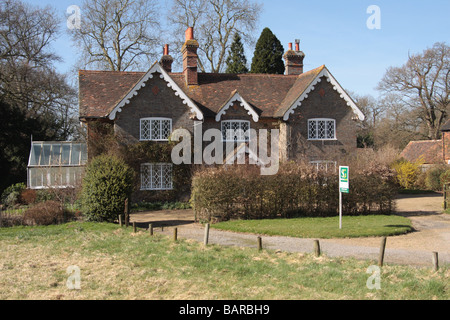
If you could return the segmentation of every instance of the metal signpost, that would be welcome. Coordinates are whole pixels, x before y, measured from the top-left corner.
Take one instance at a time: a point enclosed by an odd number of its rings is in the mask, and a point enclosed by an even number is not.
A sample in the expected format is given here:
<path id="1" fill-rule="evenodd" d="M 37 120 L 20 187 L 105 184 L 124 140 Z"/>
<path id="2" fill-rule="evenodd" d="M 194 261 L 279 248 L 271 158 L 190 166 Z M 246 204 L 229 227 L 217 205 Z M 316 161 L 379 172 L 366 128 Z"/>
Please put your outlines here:
<path id="1" fill-rule="evenodd" d="M 339 221 L 339 228 L 342 229 L 342 194 L 345 193 L 349 194 L 349 167 L 345 166 L 340 166 L 339 169 Z"/>

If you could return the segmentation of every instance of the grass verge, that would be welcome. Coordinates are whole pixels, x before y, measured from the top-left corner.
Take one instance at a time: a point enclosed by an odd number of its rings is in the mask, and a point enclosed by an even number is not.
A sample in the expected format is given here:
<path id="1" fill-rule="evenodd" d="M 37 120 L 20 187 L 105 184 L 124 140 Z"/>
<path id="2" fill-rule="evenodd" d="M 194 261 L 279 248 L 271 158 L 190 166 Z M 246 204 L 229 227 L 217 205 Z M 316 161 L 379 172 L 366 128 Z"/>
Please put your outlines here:
<path id="1" fill-rule="evenodd" d="M 286 236 L 302 238 L 320 238 L 324 239 L 335 238 L 385 236 L 390 236 L 403 234 L 414 231 L 410 220 L 404 217 L 393 215 L 373 215 L 369 216 L 343 216 L 343 227 L 341 231 L 339 228 L 339 217 L 313 218 L 279 219 L 265 220 L 245 220 L 231 221 L 214 224 L 212 227 L 217 229 L 238 232 L 251 233 L 274 236 Z"/>
<path id="2" fill-rule="evenodd" d="M 0 229 L 0 299 L 108 299 L 229 300 L 290 300 L 313 299 L 437 299 L 448 300 L 450 296 L 448 291 L 450 272 L 446 267 L 434 272 L 429 268 L 419 268 L 385 265 L 381 271 L 381 290 L 371 290 L 366 285 L 370 275 L 366 269 L 375 262 L 350 259 L 331 259 L 324 257 L 317 258 L 309 254 L 261 251 L 249 248 L 223 247 L 213 245 L 206 247 L 196 242 L 182 240 L 175 242 L 162 235 L 149 236 L 147 232 L 132 233 L 132 228 L 120 228 L 116 225 L 75 222 L 58 226 L 40 227 L 16 227 Z M 67 268 L 74 265 L 80 268 L 81 290 L 69 290 L 66 285 L 68 277 Z"/>

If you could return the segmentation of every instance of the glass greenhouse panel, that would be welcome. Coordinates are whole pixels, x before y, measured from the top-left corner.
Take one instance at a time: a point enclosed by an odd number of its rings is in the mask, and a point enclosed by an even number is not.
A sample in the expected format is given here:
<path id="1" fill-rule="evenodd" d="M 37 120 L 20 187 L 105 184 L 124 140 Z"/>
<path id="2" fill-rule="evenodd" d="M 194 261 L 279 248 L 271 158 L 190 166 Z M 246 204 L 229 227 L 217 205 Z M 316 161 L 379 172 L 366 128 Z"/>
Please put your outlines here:
<path id="1" fill-rule="evenodd" d="M 81 184 L 84 168 L 88 160 L 87 147 L 86 143 L 74 142 L 32 142 L 32 146 L 30 152 L 28 168 L 28 187 L 35 189 L 40 189 L 54 187 L 60 188 L 73 187 Z"/>
<path id="2" fill-rule="evenodd" d="M 64 165 L 69 165 L 70 161 L 70 157 L 71 145 L 67 144 L 63 144 L 65 145 L 62 145 L 62 149 L 61 164 Z"/>

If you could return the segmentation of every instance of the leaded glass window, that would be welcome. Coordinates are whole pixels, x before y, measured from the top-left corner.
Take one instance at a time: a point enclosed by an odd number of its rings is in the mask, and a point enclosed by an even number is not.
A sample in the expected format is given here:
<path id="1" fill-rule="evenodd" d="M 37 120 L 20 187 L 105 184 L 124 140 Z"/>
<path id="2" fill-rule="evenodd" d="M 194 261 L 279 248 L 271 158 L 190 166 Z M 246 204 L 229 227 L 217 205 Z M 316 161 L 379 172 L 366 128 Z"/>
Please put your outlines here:
<path id="1" fill-rule="evenodd" d="M 173 188 L 172 168 L 172 164 L 141 164 L 141 190 L 172 190 Z"/>
<path id="2" fill-rule="evenodd" d="M 221 127 L 222 133 L 223 141 L 228 142 L 245 142 L 249 141 L 250 127 L 250 122 L 241 120 L 228 120 L 226 121 L 222 121 Z"/>
<path id="3" fill-rule="evenodd" d="M 172 120 L 165 118 L 146 118 L 140 120 L 140 141 L 168 141 L 170 136 L 172 132 Z"/>
<path id="4" fill-rule="evenodd" d="M 308 122 L 308 140 L 332 140 L 336 139 L 336 127 L 334 119 L 309 119 Z"/>

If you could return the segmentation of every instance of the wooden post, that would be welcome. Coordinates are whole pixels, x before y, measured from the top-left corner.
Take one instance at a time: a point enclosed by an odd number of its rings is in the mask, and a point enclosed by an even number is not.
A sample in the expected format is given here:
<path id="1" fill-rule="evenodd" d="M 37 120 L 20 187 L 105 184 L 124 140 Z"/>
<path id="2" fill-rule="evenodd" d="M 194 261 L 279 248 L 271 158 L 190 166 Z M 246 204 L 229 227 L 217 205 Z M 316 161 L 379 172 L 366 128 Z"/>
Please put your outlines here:
<path id="1" fill-rule="evenodd" d="M 175 241 L 176 243 L 177 239 L 177 228 L 174 228 L 173 233 L 173 241 Z"/>
<path id="2" fill-rule="evenodd" d="M 386 245 L 387 237 L 383 237 L 381 243 L 379 257 L 378 261 L 378 265 L 381 267 L 383 266 L 384 260 L 385 249 Z"/>
<path id="3" fill-rule="evenodd" d="M 149 227 L 149 232 L 150 236 L 153 236 L 153 226 L 150 222 Z"/>
<path id="4" fill-rule="evenodd" d="M 433 270 L 436 271 L 440 270 L 439 269 L 438 254 L 438 252 L 433 252 L 432 255 Z"/>
<path id="5" fill-rule="evenodd" d="M 125 207 L 124 211 L 125 217 L 125 224 L 127 228 L 129 226 L 130 218 L 129 200 L 128 197 L 125 201 Z"/>
<path id="6" fill-rule="evenodd" d="M 136 226 L 136 222 L 133 221 L 132 225 L 133 223 L 133 232 L 136 233 L 137 231 Z"/>
<path id="7" fill-rule="evenodd" d="M 443 192 L 444 196 L 444 210 L 447 210 L 447 191 L 448 189 L 447 184 L 444 184 L 444 188 Z"/>
<path id="8" fill-rule="evenodd" d="M 319 257 L 321 255 L 320 246 L 319 240 L 314 240 L 314 252 L 316 257 Z"/>
<path id="9" fill-rule="evenodd" d="M 258 250 L 261 251 L 262 251 L 262 239 L 259 235 L 257 238 L 258 246 Z"/>
<path id="10" fill-rule="evenodd" d="M 208 222 L 205 226 L 204 242 L 205 247 L 207 244 L 208 246 L 209 238 L 209 233 L 210 225 Z"/>
<path id="11" fill-rule="evenodd" d="M 119 220 L 119 224 L 121 228 L 123 225 L 122 218 L 122 214 L 119 214 L 118 216 Z"/>

